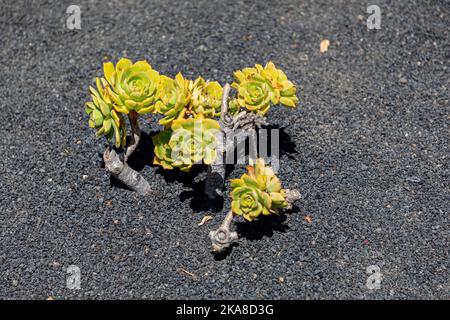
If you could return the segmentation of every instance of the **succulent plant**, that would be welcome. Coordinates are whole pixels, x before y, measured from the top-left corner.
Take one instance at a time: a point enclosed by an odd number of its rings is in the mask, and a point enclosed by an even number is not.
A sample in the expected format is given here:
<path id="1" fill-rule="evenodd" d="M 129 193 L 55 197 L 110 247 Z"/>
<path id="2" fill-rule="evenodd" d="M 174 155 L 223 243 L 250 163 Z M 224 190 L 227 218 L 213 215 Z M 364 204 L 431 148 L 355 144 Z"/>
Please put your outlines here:
<path id="1" fill-rule="evenodd" d="M 231 115 L 234 116 L 238 114 L 240 110 L 240 106 L 236 98 L 234 98 L 230 100 L 228 104 L 228 108 L 227 112 Z"/>
<path id="2" fill-rule="evenodd" d="M 238 105 L 245 108 L 250 111 L 258 113 L 258 114 L 265 115 L 271 106 L 271 102 L 274 103 L 276 102 L 273 89 L 271 87 L 264 77 L 259 74 L 254 74 L 251 78 L 239 84 L 234 86 L 238 91 L 238 96 L 237 101 Z"/>
<path id="3" fill-rule="evenodd" d="M 236 100 L 232 100 L 232 107 L 236 108 L 236 105 L 261 115 L 265 115 L 273 104 L 282 104 L 289 107 L 295 107 L 299 101 L 296 95 L 296 88 L 293 83 L 289 81 L 283 71 L 277 69 L 273 63 L 269 61 L 264 68 L 257 63 L 254 68 L 246 68 L 237 71 L 233 74 L 237 82 L 233 82 L 232 86 L 239 92 Z"/>
<path id="4" fill-rule="evenodd" d="M 173 120 L 197 116 L 201 114 L 206 118 L 212 118 L 220 114 L 220 110 L 222 94 L 222 88 L 218 82 L 207 82 L 202 77 L 198 77 L 195 81 L 185 79 L 180 72 L 174 79 L 165 76 L 161 76 L 160 89 L 160 99 L 156 105 L 156 111 L 165 116 L 158 122 L 162 125 L 170 127 Z"/>
<path id="5" fill-rule="evenodd" d="M 243 216 L 246 220 L 251 221 L 263 214 L 262 215 L 278 214 L 278 209 L 287 207 L 288 203 L 286 200 L 286 191 L 282 189 L 280 180 L 269 166 L 266 166 L 264 160 L 260 158 L 256 160 L 255 164 L 247 167 L 247 173 L 242 175 L 241 178 L 231 180 L 232 213 Z"/>
<path id="6" fill-rule="evenodd" d="M 272 62 L 268 62 L 264 68 L 259 72 L 265 79 L 269 81 L 271 86 L 274 90 L 275 98 L 277 102 L 274 104 L 280 103 L 288 107 L 295 107 L 298 103 L 298 99 L 296 95 L 296 88 L 294 84 L 290 81 L 282 70 L 276 68 Z M 257 69 L 261 70 L 261 66 Z"/>
<path id="7" fill-rule="evenodd" d="M 104 63 L 104 76 L 112 88 L 111 96 L 116 106 L 117 111 L 127 114 L 132 111 L 143 114 L 155 111 L 155 104 L 159 97 L 159 88 L 160 76 L 158 72 L 152 69 L 151 65 L 145 61 L 138 61 L 133 64 L 131 60 L 122 57 L 115 66 L 110 62 Z"/>
<path id="8" fill-rule="evenodd" d="M 169 129 L 165 129 L 167 130 L 162 131 L 158 134 L 152 137 L 152 140 L 155 147 L 154 149 L 155 155 L 153 163 L 161 166 L 165 169 L 171 170 L 177 167 L 181 170 L 186 172 L 189 171 L 192 165 L 185 165 L 176 163 L 172 156 L 173 155 L 172 150 L 169 144 L 172 135 L 172 131 Z"/>
<path id="9" fill-rule="evenodd" d="M 217 143 L 217 134 L 220 130 L 220 126 L 218 122 L 212 119 L 207 119 L 199 114 L 196 118 L 182 119 L 173 120 L 170 129 L 168 128 L 152 138 L 155 146 L 155 153 L 154 164 L 160 165 L 166 169 L 171 169 L 178 168 L 183 171 L 189 171 L 194 164 L 202 162 L 208 165 L 214 163 L 217 157 L 217 153 L 216 149 Z"/>
<path id="10" fill-rule="evenodd" d="M 205 81 L 201 76 L 194 81 L 190 81 L 189 89 L 191 93 L 190 108 L 189 112 L 194 115 L 203 114 L 204 117 L 211 118 L 220 115 L 221 99 L 222 99 L 223 89 L 221 85 L 217 82 L 209 82 Z"/>
<path id="11" fill-rule="evenodd" d="M 92 102 L 87 102 L 85 111 L 89 116 L 89 127 L 97 129 L 97 136 L 104 135 L 108 141 L 115 135 L 115 147 L 123 147 L 126 142 L 126 129 L 124 120 L 121 114 L 115 110 L 114 104 L 111 98 L 111 90 L 106 80 L 102 79 L 96 78 L 96 82 L 97 90 L 91 86 L 89 90 L 92 98 Z"/>
<path id="12" fill-rule="evenodd" d="M 190 82 L 184 78 L 181 73 L 178 73 L 174 79 L 166 76 L 161 76 L 159 92 L 159 100 L 156 105 L 156 111 L 166 116 L 159 121 L 160 125 L 170 126 L 173 120 L 185 118 L 186 106 L 188 105 L 190 98 L 188 87 Z"/>

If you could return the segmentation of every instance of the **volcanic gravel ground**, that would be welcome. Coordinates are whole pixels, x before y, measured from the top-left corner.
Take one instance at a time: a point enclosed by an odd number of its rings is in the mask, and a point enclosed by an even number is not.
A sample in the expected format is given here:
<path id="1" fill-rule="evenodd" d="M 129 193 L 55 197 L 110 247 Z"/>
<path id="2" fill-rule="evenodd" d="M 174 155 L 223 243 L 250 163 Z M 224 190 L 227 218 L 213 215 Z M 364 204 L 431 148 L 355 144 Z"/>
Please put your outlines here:
<path id="1" fill-rule="evenodd" d="M 449 47 L 450 1 L 217 1 L 207 0 L 185 1 L 48 1 L 2 0 L 0 6 L 0 136 L 0 297 L 6 299 L 142 298 L 355 299 L 404 298 L 448 299 L 450 288 L 449 177 L 448 154 L 449 122 Z M 296 110 L 275 106 L 268 115 L 273 128 L 280 128 L 281 152 L 280 177 L 286 187 L 298 187 L 304 196 L 292 213 L 248 224 L 237 218 L 234 226 L 242 239 L 228 254 L 216 257 L 211 253 L 208 231 L 218 226 L 230 203 L 211 203 L 203 193 L 204 168 L 196 168 L 190 175 L 164 171 L 151 164 L 153 155 L 150 137 L 160 129 L 154 117 L 140 117 L 145 138 L 130 163 L 141 171 L 156 192 L 146 198 L 120 187 L 101 166 L 105 140 L 97 140 L 84 112 L 84 104 L 89 98 L 87 89 L 102 72 L 102 61 L 122 58 L 147 59 L 160 73 L 172 76 L 181 71 L 187 78 L 202 77 L 231 83 L 233 70 L 272 60 L 298 85 L 300 104 Z M 68 30 L 66 9 L 71 3 L 81 6 L 81 30 Z M 366 8 L 373 3 L 381 6 L 381 30 L 368 30 Z M 81 270 L 81 290 L 66 289 L 67 269 L 72 264 Z M 382 277 L 380 290 L 371 290 L 366 286 L 368 266 L 379 266 Z M 328 52 L 319 53 L 319 45 L 324 38 L 330 41 Z M 202 226 L 196 225 L 210 212 L 215 218 Z M 243 166 L 236 166 L 229 177 L 236 177 L 244 172 Z"/>

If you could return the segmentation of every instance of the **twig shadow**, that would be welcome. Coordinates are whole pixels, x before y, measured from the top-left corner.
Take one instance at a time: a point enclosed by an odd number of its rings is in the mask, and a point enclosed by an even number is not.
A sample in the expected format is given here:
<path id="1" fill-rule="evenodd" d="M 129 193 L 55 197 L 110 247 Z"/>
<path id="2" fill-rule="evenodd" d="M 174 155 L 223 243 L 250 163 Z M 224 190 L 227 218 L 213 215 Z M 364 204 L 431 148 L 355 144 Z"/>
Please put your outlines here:
<path id="1" fill-rule="evenodd" d="M 239 244 L 235 242 L 232 242 L 230 246 L 223 251 L 218 253 L 212 252 L 214 257 L 214 260 L 217 261 L 221 261 L 227 258 L 228 255 L 232 252 L 233 248 L 239 246 Z"/>
<path id="2" fill-rule="evenodd" d="M 210 198 L 205 191 L 206 186 L 206 176 L 199 180 L 195 181 L 196 174 L 202 173 L 207 170 L 205 166 L 198 166 L 204 168 L 197 168 L 197 170 L 203 170 L 197 173 L 193 172 L 193 176 L 189 177 L 189 181 L 185 181 L 184 184 L 190 188 L 190 190 L 186 190 L 181 192 L 179 198 L 183 202 L 190 199 L 190 208 L 195 212 L 211 212 L 215 213 L 223 211 L 224 202 L 224 198 L 220 196 Z M 194 170 L 195 166 L 191 169 Z"/>

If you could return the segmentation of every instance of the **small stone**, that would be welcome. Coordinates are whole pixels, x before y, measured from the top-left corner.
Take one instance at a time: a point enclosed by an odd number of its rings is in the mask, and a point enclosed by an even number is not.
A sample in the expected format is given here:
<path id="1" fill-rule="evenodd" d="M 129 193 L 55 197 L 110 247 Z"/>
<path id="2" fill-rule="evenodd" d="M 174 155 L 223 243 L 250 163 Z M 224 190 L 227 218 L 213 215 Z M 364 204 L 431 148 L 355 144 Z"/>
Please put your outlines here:
<path id="1" fill-rule="evenodd" d="M 204 45 L 203 44 L 197 47 L 197 49 L 201 51 L 206 51 L 209 49 Z"/>
<path id="2" fill-rule="evenodd" d="M 420 177 L 416 176 L 412 176 L 405 179 L 407 180 L 407 181 L 411 183 L 421 183 L 422 181 L 422 179 Z"/>
<path id="3" fill-rule="evenodd" d="M 85 180 L 88 178 L 88 175 L 82 175 L 82 179 Z"/>

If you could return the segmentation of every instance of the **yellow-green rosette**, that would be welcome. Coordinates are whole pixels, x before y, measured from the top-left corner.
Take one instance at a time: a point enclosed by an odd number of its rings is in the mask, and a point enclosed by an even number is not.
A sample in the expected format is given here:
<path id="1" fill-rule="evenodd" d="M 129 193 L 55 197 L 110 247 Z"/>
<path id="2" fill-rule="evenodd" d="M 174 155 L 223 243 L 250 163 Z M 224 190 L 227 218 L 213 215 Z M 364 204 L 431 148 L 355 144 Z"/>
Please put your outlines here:
<path id="1" fill-rule="evenodd" d="M 262 215 L 278 214 L 278 209 L 287 207 L 286 196 L 285 190 L 281 188 L 281 182 L 270 167 L 266 166 L 263 159 L 257 159 L 255 165 L 251 165 L 247 167 L 247 173 L 241 176 L 241 178 L 231 180 L 231 184 L 232 210 L 234 214 L 242 216 L 247 220 L 251 221 Z"/>
<path id="2" fill-rule="evenodd" d="M 223 91 L 222 86 L 217 82 L 209 82 L 205 81 L 201 76 L 194 81 L 190 81 L 189 89 L 191 93 L 190 108 L 189 106 L 190 112 L 193 116 L 200 114 L 207 118 L 212 118 L 220 115 L 221 102 Z"/>
<path id="3" fill-rule="evenodd" d="M 155 111 L 155 104 L 159 97 L 159 88 L 160 76 L 158 72 L 152 69 L 151 65 L 145 61 L 138 61 L 133 64 L 131 60 L 122 57 L 115 66 L 110 62 L 104 63 L 104 74 L 106 79 L 111 86 L 112 90 L 112 98 L 117 106 L 116 109 L 120 112 L 127 114 L 132 111 L 143 114 Z"/>
<path id="4" fill-rule="evenodd" d="M 239 84 L 233 83 L 232 85 L 238 92 L 238 96 L 236 100 L 237 104 L 241 107 L 245 108 L 249 111 L 254 112 L 261 115 L 265 115 L 271 106 L 271 102 L 275 102 L 274 97 L 274 91 L 266 79 L 259 74 L 254 74 L 250 78 Z"/>
<path id="5" fill-rule="evenodd" d="M 155 146 L 155 155 L 154 164 L 160 165 L 166 169 L 178 168 L 183 171 L 189 171 L 194 164 L 203 162 L 205 164 L 209 165 L 215 162 L 217 158 L 217 135 L 220 130 L 220 126 L 218 122 L 212 119 L 206 119 L 200 115 L 195 118 L 183 119 L 178 119 L 173 121 L 171 127 L 163 131 L 153 138 L 153 142 Z"/>
<path id="6" fill-rule="evenodd" d="M 282 70 L 276 68 L 272 62 L 268 62 L 265 67 L 259 64 L 252 68 L 246 68 L 234 72 L 234 76 L 236 81 L 232 83 L 232 87 L 238 91 L 237 99 L 232 100 L 234 108 L 242 108 L 260 115 L 265 115 L 272 105 L 281 104 L 290 107 L 295 107 L 298 103 L 298 99 L 296 95 L 296 88 L 294 84 L 288 80 L 285 74 Z"/>
<path id="7" fill-rule="evenodd" d="M 91 86 L 89 89 L 92 100 L 91 102 L 87 102 L 85 111 L 89 116 L 89 127 L 97 129 L 97 136 L 104 135 L 108 141 L 114 137 L 115 145 L 117 147 L 121 147 L 125 146 L 126 140 L 126 128 L 125 123 L 121 114 L 115 110 L 115 106 L 111 98 L 109 85 L 105 79 L 96 78 L 96 82 L 97 90 Z"/>
<path id="8" fill-rule="evenodd" d="M 186 114 L 186 108 L 190 100 L 189 81 L 185 79 L 181 73 L 178 73 L 174 79 L 166 76 L 161 76 L 159 92 L 159 100 L 156 105 L 156 111 L 165 116 L 158 122 L 162 125 L 169 127 L 174 119 L 183 119 Z"/>
<path id="9" fill-rule="evenodd" d="M 280 103 L 285 106 L 295 108 L 299 101 L 296 95 L 296 88 L 294 84 L 290 81 L 282 70 L 276 68 L 272 62 L 270 62 L 259 72 L 270 84 L 274 91 L 275 100 L 274 104 Z"/>

